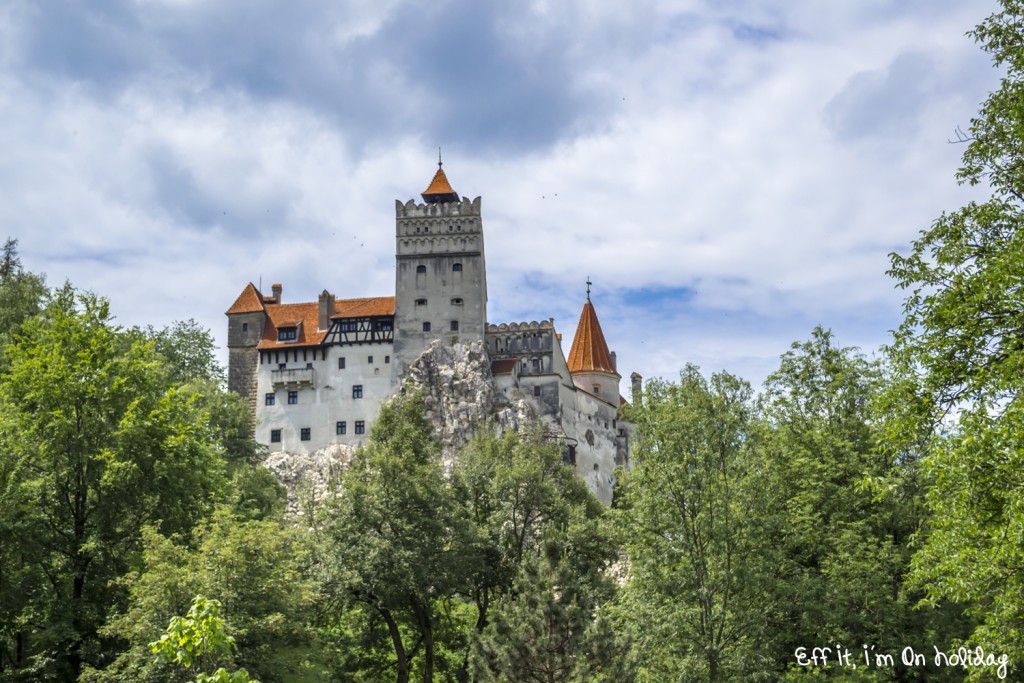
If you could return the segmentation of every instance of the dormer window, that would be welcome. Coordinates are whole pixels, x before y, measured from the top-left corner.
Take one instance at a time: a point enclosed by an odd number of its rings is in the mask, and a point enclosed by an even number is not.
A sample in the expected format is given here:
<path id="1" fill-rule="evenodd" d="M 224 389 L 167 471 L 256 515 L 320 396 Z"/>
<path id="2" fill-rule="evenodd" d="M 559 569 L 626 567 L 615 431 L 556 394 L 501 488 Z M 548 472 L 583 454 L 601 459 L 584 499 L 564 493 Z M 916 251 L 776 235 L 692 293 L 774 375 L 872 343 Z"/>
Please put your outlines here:
<path id="1" fill-rule="evenodd" d="M 297 326 L 292 326 L 288 327 L 282 327 L 278 329 L 278 342 L 296 341 L 297 337 Z"/>
<path id="2" fill-rule="evenodd" d="M 455 272 L 462 272 L 463 268 L 463 267 L 462 263 L 454 263 L 452 267 L 452 271 Z"/>

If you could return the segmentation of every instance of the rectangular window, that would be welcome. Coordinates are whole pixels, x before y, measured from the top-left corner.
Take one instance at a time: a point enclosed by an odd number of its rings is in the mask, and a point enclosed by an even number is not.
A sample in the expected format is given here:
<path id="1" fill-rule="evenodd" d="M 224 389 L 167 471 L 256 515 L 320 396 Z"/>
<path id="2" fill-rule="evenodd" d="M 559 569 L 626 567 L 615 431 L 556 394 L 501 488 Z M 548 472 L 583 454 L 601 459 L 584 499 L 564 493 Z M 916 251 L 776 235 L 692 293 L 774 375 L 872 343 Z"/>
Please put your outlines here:
<path id="1" fill-rule="evenodd" d="M 353 385 L 352 390 L 352 399 L 361 399 L 363 396 L 363 385 Z"/>
<path id="2" fill-rule="evenodd" d="M 288 393 L 288 397 L 287 401 L 289 405 L 297 404 L 297 400 L 298 394 L 297 390 L 289 390 Z"/>
<path id="3" fill-rule="evenodd" d="M 283 370 L 287 369 L 287 364 L 285 363 L 278 363 L 278 369 Z"/>
<path id="4" fill-rule="evenodd" d="M 270 406 L 275 405 L 275 401 L 276 397 L 274 393 L 267 393 L 265 396 L 265 405 Z"/>
<path id="5" fill-rule="evenodd" d="M 342 322 L 339 326 L 340 332 L 356 332 L 358 329 L 358 322 Z"/>
<path id="6" fill-rule="evenodd" d="M 270 433 L 270 441 L 273 443 L 281 443 L 281 429 L 272 429 Z"/>
<path id="7" fill-rule="evenodd" d="M 564 460 L 565 464 L 570 465 L 576 465 L 576 450 L 575 446 L 569 445 L 564 456 Z"/>
<path id="8" fill-rule="evenodd" d="M 278 341 L 293 341 L 297 339 L 297 328 L 293 327 L 287 327 L 285 328 L 280 328 L 278 331 Z"/>
<path id="9" fill-rule="evenodd" d="M 373 358 L 375 358 L 371 355 L 369 355 L 368 358 L 368 363 L 371 364 L 373 363 Z"/>
<path id="10" fill-rule="evenodd" d="M 312 369 L 313 367 L 313 363 L 311 362 L 307 362 L 306 364 L 306 368 L 308 369 Z"/>
<path id="11" fill-rule="evenodd" d="M 300 439 L 303 441 L 309 441 L 311 437 L 311 428 L 301 428 L 300 433 Z"/>
<path id="12" fill-rule="evenodd" d="M 540 396 L 541 394 L 541 388 L 538 384 L 533 387 L 533 395 L 536 396 Z"/>
<path id="13" fill-rule="evenodd" d="M 346 361 L 345 357 L 339 357 L 338 360 L 338 369 L 345 369 L 346 365 Z"/>
<path id="14" fill-rule="evenodd" d="M 391 363 L 390 362 L 390 355 L 385 355 L 384 363 L 387 364 Z"/>
<path id="15" fill-rule="evenodd" d="M 354 430 L 356 434 L 365 434 L 365 421 L 356 421 Z"/>
<path id="16" fill-rule="evenodd" d="M 422 327 L 423 332 L 427 332 L 431 331 L 431 323 L 429 322 L 423 322 Z"/>
<path id="17" fill-rule="evenodd" d="M 248 330 L 248 324 L 247 322 L 243 322 L 242 325 L 242 330 L 243 332 L 247 332 Z"/>
<path id="18" fill-rule="evenodd" d="M 450 330 L 453 331 L 458 331 L 459 329 L 459 321 L 455 320 L 452 320 L 450 324 Z"/>
<path id="19" fill-rule="evenodd" d="M 346 421 L 338 421 L 336 424 L 336 434 L 341 435 L 346 434 L 347 429 L 347 425 Z"/>

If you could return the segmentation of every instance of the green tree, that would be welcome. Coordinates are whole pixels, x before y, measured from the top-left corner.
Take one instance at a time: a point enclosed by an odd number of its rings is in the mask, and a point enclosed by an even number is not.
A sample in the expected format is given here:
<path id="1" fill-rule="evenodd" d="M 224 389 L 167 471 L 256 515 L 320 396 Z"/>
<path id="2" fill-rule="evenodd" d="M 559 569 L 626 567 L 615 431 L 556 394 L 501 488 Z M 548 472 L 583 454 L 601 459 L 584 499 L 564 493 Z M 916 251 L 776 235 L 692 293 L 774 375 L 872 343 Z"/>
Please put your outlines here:
<path id="1" fill-rule="evenodd" d="M 706 380 L 693 365 L 682 370 L 678 384 L 654 380 L 645 387 L 643 406 L 634 406 L 631 415 L 640 434 L 634 456 L 635 465 L 627 481 L 623 520 L 631 572 L 622 604 L 636 640 L 642 680 L 747 680 L 770 666 L 764 658 L 765 629 L 776 609 L 771 590 L 772 549 L 761 526 L 766 523 L 766 478 L 754 444 L 756 431 L 749 384 L 722 372 Z"/>
<path id="2" fill-rule="evenodd" d="M 392 665 L 398 683 L 407 683 L 416 667 L 425 683 L 433 680 L 437 647 L 436 637 L 444 603 L 464 585 L 475 558 L 468 552 L 469 524 L 456 505 L 450 484 L 446 479 L 430 424 L 425 419 L 421 396 L 405 395 L 382 407 L 367 445 L 358 451 L 341 481 L 338 497 L 327 505 L 320 515 L 325 592 L 343 607 L 356 608 L 371 617 L 361 623 L 384 622 L 393 651 Z M 422 656 L 414 667 L 413 657 L 422 648 Z"/>
<path id="3" fill-rule="evenodd" d="M 889 350 L 898 374 L 889 403 L 897 412 L 889 425 L 889 444 L 895 461 L 919 463 L 930 484 L 927 501 L 931 516 L 922 547 L 913 558 L 913 585 L 924 588 L 932 604 L 949 599 L 968 606 L 982 622 L 975 632 L 973 642 L 1007 653 L 1017 662 L 1024 661 L 1024 539 L 1024 399 L 1021 378 L 1024 367 L 1024 259 L 1024 107 L 1024 4 L 1019 0 L 1002 0 L 1000 9 L 970 33 L 1006 72 L 998 89 L 983 103 L 979 116 L 971 121 L 959 181 L 971 185 L 986 184 L 992 198 L 943 215 L 914 242 L 908 256 L 892 255 L 891 274 L 908 293 L 904 319 Z"/>
<path id="4" fill-rule="evenodd" d="M 473 642 L 472 659 L 473 680 L 488 683 L 515 681 L 543 683 L 573 682 L 584 683 L 594 682 L 625 683 L 633 679 L 628 647 L 612 630 L 610 620 L 601 613 L 601 605 L 587 584 L 581 581 L 565 554 L 555 545 L 538 557 L 530 554 L 522 562 L 510 596 L 497 605 L 493 620 Z"/>
<path id="5" fill-rule="evenodd" d="M 270 519 L 254 520 L 237 515 L 224 506 L 194 530 L 190 540 L 164 537 L 151 527 L 144 532 L 143 568 L 120 579 L 129 592 L 128 608 L 110 620 L 103 630 L 105 636 L 128 643 L 115 660 L 101 670 L 86 672 L 81 679 L 89 683 L 112 683 L 116 681 L 159 682 L 172 680 L 176 673 L 166 660 L 153 660 L 148 644 L 161 635 L 169 619 L 187 609 L 192 596 L 199 594 L 218 600 L 236 645 L 230 663 L 242 667 L 264 682 L 318 680 L 324 672 L 318 645 L 318 631 L 315 624 L 317 597 L 310 567 L 307 538 L 294 526 Z"/>
<path id="6" fill-rule="evenodd" d="M 10 238 L 5 242 L 0 258 L 0 351 L 12 341 L 24 322 L 32 318 L 41 311 L 48 293 L 43 276 L 24 271 L 17 253 L 17 240 Z M 0 356 L 0 372 L 7 366 Z"/>
<path id="7" fill-rule="evenodd" d="M 142 334 L 153 342 L 157 353 L 164 357 L 171 372 L 173 381 L 180 384 L 196 380 L 212 380 L 220 383 L 224 382 L 224 371 L 216 357 L 216 347 L 212 333 L 193 319 L 178 321 L 158 330 L 149 325 Z"/>
<path id="8" fill-rule="evenodd" d="M 878 448 L 880 421 L 874 407 L 885 381 L 881 363 L 866 358 L 854 349 L 837 347 L 830 332 L 817 327 L 808 342 L 796 343 L 782 356 L 780 367 L 766 380 L 761 409 L 764 418 L 760 440 L 772 480 L 776 526 L 773 532 L 780 580 L 775 601 L 780 605 L 780 621 L 772 645 L 773 659 L 781 665 L 792 661 L 797 648 L 819 642 L 822 636 L 855 652 L 865 643 L 885 652 L 896 652 L 909 645 L 921 647 L 962 635 L 963 624 L 954 610 L 913 609 L 920 596 L 904 588 L 914 535 L 924 518 L 923 489 L 916 468 L 891 461 Z M 961 675 L 946 669 L 907 668 L 899 660 L 891 670 L 872 672 L 881 680 L 940 680 Z M 865 481 L 886 482 L 887 494 L 877 499 Z M 834 666 L 814 671 L 814 675 L 845 676 L 850 672 Z"/>
<path id="9" fill-rule="evenodd" d="M 149 345 L 131 341 L 112 323 L 107 302 L 92 295 L 77 293 L 69 285 L 55 293 L 43 316 L 25 322 L 17 341 L 7 348 L 8 373 L 0 380 L 0 449 L 9 471 L 4 487 L 19 511 L 7 540 L 41 581 L 24 598 L 18 618 L 23 655 L 18 667 L 63 680 L 76 680 L 84 662 L 98 660 L 102 648 L 96 634 L 118 593 L 111 581 L 130 569 L 139 551 L 142 527 L 157 522 L 165 533 L 187 531 L 209 511 L 214 494 L 223 489 L 223 462 L 194 396 L 166 383 L 162 362 Z M 17 588 L 4 583 L 4 591 Z"/>
<path id="10" fill-rule="evenodd" d="M 163 660 L 180 666 L 192 673 L 196 673 L 196 683 L 254 683 L 245 669 L 232 672 L 217 664 L 230 659 L 236 647 L 234 638 L 227 633 L 225 620 L 220 616 L 221 603 L 198 595 L 194 600 L 186 616 L 172 618 L 164 634 L 156 641 L 149 644 L 149 649 Z M 206 672 L 216 667 L 211 673 Z"/>

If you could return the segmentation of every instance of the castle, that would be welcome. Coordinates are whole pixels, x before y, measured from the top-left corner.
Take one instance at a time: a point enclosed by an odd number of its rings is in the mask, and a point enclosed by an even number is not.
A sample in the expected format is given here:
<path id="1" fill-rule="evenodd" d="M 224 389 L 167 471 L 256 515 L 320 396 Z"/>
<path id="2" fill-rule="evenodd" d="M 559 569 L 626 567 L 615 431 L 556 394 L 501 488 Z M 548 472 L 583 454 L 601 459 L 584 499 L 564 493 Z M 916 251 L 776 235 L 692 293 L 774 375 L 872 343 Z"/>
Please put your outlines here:
<path id="1" fill-rule="evenodd" d="M 471 201 L 453 191 L 440 162 L 421 203 L 396 201 L 396 281 L 395 296 L 339 300 L 325 289 L 314 303 L 285 303 L 281 285 L 274 284 L 268 297 L 249 282 L 228 311 L 229 388 L 248 400 L 256 416 L 256 439 L 274 452 L 309 453 L 333 444 L 359 445 L 365 441 L 382 402 L 396 391 L 410 367 L 432 343 L 484 345 L 495 389 L 506 397 L 524 400 L 545 424 L 546 432 L 563 444 L 563 456 L 604 503 L 611 503 L 615 467 L 628 464 L 632 426 L 618 418 L 625 399 L 620 396 L 616 354 L 609 350 L 588 289 L 570 353 L 566 359 L 552 318 L 541 322 L 487 324 L 487 286 L 480 196 Z M 632 387 L 638 393 L 641 377 L 633 372 Z"/>

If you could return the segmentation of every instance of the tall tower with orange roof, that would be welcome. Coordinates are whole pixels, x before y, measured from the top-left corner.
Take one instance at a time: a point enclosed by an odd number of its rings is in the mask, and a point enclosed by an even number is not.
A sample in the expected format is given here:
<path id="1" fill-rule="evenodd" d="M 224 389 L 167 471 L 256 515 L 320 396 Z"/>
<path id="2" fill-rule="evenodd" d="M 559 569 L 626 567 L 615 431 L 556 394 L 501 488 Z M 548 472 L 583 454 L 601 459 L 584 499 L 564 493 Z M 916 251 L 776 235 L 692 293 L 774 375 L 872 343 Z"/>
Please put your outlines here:
<path id="1" fill-rule="evenodd" d="M 438 169 L 426 190 L 422 193 L 423 203 L 396 201 L 396 283 L 393 380 L 397 383 L 404 375 L 409 365 L 436 339 L 451 343 L 483 340 L 485 336 L 487 293 L 480 196 L 473 200 L 459 197 L 450 184 L 439 160 Z"/>
<path id="2" fill-rule="evenodd" d="M 615 354 L 609 351 L 596 311 L 590 299 L 590 282 L 588 278 L 587 298 L 579 320 L 567 363 L 574 385 L 580 389 L 618 408 L 620 400 L 619 385 L 621 377 L 617 371 Z"/>

